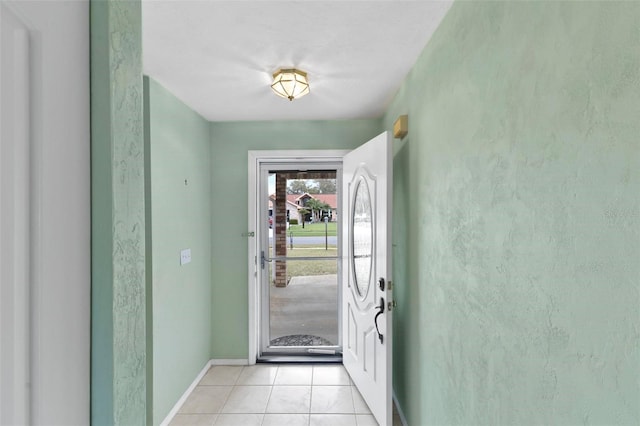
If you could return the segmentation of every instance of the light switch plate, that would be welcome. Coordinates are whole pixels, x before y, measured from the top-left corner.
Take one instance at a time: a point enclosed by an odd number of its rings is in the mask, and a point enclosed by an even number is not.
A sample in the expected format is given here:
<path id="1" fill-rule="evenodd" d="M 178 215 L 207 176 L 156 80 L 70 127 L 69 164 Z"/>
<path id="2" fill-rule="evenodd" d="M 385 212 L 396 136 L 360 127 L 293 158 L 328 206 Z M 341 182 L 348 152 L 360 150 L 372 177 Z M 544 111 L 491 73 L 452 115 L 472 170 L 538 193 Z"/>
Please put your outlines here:
<path id="1" fill-rule="evenodd" d="M 183 265 L 184 265 L 191 262 L 191 250 L 189 249 L 185 249 L 180 251 L 180 264 Z"/>

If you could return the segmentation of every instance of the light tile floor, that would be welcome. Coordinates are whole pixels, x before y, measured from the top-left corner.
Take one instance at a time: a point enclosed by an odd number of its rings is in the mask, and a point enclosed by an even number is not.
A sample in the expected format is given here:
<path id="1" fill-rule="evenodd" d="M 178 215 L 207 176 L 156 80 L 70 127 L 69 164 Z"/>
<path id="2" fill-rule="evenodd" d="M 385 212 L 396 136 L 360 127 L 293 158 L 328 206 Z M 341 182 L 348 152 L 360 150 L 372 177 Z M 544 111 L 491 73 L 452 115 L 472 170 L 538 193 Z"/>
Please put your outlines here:
<path id="1" fill-rule="evenodd" d="M 260 364 L 253 366 L 215 366 L 210 369 L 180 409 L 172 421 L 171 426 L 187 425 L 228 426 L 361 426 L 378 425 L 364 401 L 342 365 L 291 365 Z M 399 417 L 394 413 L 394 426 L 402 426 Z"/>

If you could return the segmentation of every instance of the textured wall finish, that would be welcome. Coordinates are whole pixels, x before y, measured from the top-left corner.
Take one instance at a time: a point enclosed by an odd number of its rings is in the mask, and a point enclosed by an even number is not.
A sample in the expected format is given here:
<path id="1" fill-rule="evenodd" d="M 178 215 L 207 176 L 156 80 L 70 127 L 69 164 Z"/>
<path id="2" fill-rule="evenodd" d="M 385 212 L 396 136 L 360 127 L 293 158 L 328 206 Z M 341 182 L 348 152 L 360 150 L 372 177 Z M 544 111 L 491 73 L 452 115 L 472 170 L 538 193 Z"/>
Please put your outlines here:
<path id="1" fill-rule="evenodd" d="M 141 10 L 139 1 L 91 1 L 92 69 L 92 246 L 92 286 L 93 290 L 92 305 L 92 423 L 98 424 L 134 425 L 146 423 L 145 252 L 144 158 L 143 139 L 143 89 L 141 69 Z"/>
<path id="2" fill-rule="evenodd" d="M 145 109 L 148 113 L 148 130 L 150 165 L 152 265 L 153 321 L 153 425 L 161 422 L 211 357 L 211 223 L 212 199 L 210 174 L 211 146 L 209 135 L 209 123 L 185 105 L 152 79 L 145 78 L 146 102 Z M 189 264 L 179 265 L 180 249 L 191 248 L 192 260 Z"/>
<path id="3" fill-rule="evenodd" d="M 395 387 L 410 425 L 640 424 L 640 94 L 640 4 L 636 2 L 459 2 L 454 5 L 403 84 L 383 121 L 389 130 L 398 115 L 409 113 L 409 136 L 397 145 L 395 160 L 395 281 L 399 305 L 395 313 Z"/>

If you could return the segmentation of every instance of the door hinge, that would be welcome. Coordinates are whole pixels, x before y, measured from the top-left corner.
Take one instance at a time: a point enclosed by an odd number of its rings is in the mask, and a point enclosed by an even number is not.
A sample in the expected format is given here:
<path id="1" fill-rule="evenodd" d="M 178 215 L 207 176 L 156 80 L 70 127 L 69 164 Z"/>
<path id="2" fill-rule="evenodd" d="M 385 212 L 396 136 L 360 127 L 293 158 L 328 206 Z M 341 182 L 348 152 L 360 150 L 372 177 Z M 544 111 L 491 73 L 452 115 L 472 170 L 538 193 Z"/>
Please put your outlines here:
<path id="1" fill-rule="evenodd" d="M 242 236 L 245 237 L 255 237 L 255 233 L 254 231 L 250 231 L 250 232 L 243 233 Z"/>

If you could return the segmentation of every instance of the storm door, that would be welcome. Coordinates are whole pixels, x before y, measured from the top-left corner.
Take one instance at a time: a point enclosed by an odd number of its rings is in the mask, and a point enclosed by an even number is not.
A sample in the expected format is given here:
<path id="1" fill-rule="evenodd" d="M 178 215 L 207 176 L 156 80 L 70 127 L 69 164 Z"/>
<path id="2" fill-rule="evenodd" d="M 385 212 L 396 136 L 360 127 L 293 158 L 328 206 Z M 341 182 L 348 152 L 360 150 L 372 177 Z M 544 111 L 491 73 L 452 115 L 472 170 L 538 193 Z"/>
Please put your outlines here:
<path id="1" fill-rule="evenodd" d="M 340 234 L 341 230 L 340 213 L 341 198 L 339 176 L 341 164 L 316 163 L 312 164 L 262 164 L 260 172 L 260 233 L 260 246 L 257 257 L 260 295 L 259 334 L 259 359 L 286 357 L 306 357 L 339 359 L 341 352 L 341 253 Z"/>

